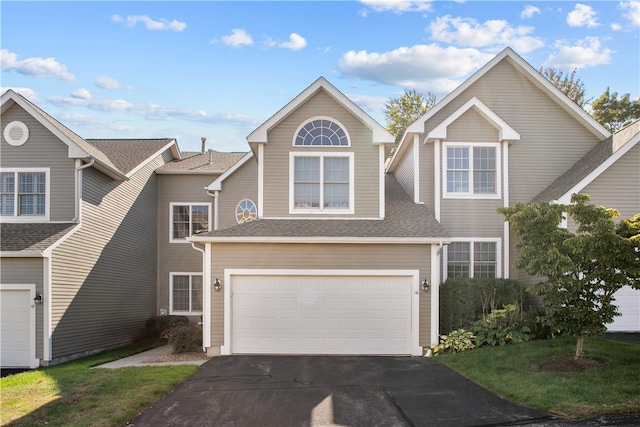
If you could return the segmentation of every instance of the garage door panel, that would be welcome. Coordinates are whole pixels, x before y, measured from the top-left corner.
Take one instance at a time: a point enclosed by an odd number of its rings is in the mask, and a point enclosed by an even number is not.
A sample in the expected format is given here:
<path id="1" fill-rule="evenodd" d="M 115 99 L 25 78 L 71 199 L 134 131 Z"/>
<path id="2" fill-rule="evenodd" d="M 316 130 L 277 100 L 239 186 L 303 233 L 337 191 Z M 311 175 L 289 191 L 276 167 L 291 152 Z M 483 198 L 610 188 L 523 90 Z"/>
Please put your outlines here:
<path id="1" fill-rule="evenodd" d="M 300 276 L 252 276 L 239 275 L 231 277 L 231 353 L 310 354 L 411 354 L 411 291 L 412 277 Z"/>
<path id="2" fill-rule="evenodd" d="M 34 367 L 33 363 L 35 359 L 34 336 L 34 314 L 32 306 L 32 301 L 31 290 L 26 289 L 1 289 L 0 294 L 0 359 L 3 367 Z"/>
<path id="3" fill-rule="evenodd" d="M 614 318 L 614 322 L 608 325 L 608 330 L 614 332 L 636 332 L 640 331 L 640 290 L 635 290 L 628 286 L 624 286 L 619 291 L 614 294 L 615 302 L 621 315 Z"/>

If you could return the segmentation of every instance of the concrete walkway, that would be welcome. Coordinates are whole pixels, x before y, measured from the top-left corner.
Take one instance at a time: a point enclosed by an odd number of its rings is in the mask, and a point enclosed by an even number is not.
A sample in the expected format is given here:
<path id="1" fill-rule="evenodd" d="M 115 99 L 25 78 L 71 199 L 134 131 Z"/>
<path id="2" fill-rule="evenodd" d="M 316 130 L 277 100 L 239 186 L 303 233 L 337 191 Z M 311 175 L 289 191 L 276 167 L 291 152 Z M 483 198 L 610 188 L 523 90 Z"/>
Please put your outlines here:
<path id="1" fill-rule="evenodd" d="M 151 361 L 170 354 L 172 353 L 172 349 L 171 345 L 166 345 L 159 347 L 111 362 L 96 366 L 93 368 L 102 368 L 113 369 L 126 367 L 143 366 L 162 366 L 185 365 L 201 365 L 208 361 L 208 359 L 178 361 L 170 362 L 151 362 Z"/>

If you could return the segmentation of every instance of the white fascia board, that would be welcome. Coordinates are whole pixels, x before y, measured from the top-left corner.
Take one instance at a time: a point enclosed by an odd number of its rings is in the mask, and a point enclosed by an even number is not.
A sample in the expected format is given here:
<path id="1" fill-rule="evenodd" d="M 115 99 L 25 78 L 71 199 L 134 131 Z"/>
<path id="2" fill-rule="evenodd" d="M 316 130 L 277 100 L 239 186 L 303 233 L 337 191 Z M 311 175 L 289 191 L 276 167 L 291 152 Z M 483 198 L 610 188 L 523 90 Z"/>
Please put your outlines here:
<path id="1" fill-rule="evenodd" d="M 450 244 L 450 238 L 424 238 L 416 237 L 412 238 L 392 237 L 298 237 L 276 236 L 263 237 L 257 236 L 212 237 L 195 235 L 187 238 L 189 242 L 212 243 L 266 243 L 297 244 L 301 243 L 308 244 L 406 244 Z"/>
<path id="2" fill-rule="evenodd" d="M 52 253 L 54 249 L 55 249 L 72 235 L 80 229 L 81 225 L 82 224 L 78 224 L 75 226 L 64 235 L 46 249 L 43 251 L 43 255 L 48 257 L 52 256 Z"/>
<path id="3" fill-rule="evenodd" d="M 569 204 L 572 194 L 578 193 L 581 191 L 598 177 L 619 159 L 623 156 L 636 145 L 637 145 L 640 140 L 640 133 L 638 133 L 610 156 L 594 170 L 555 201 L 554 202 L 562 204 Z"/>
<path id="4" fill-rule="evenodd" d="M 172 154 L 175 159 L 177 150 L 177 146 L 176 141 L 177 140 L 173 139 L 163 147 L 154 153 L 150 156 L 129 172 L 129 173 L 125 175 L 129 178 L 152 161 L 166 150 L 171 148 Z"/>
<path id="5" fill-rule="evenodd" d="M 438 139 L 443 140 L 447 138 L 447 128 L 465 113 L 472 108 L 473 108 L 488 122 L 499 131 L 499 140 L 504 141 L 506 140 L 511 141 L 520 140 L 520 134 L 487 106 L 476 97 L 474 96 L 462 106 L 443 121 L 431 131 L 427 135 L 427 141 Z"/>
<path id="6" fill-rule="evenodd" d="M 35 250 L 31 250 L 29 251 L 0 251 L 0 258 L 34 258 L 45 257 L 44 252 Z"/>
<path id="7" fill-rule="evenodd" d="M 253 152 L 249 150 L 244 156 L 206 187 L 205 188 L 210 191 L 222 191 L 222 183 L 227 177 L 231 175 L 243 165 L 250 159 L 253 158 Z"/>

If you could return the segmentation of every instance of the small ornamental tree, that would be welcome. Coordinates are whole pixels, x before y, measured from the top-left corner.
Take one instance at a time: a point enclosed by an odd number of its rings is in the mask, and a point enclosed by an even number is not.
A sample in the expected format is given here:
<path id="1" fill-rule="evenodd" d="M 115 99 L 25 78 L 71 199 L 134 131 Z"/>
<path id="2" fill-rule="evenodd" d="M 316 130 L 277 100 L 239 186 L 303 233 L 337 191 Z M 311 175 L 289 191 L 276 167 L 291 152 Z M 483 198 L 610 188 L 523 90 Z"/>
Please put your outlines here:
<path id="1" fill-rule="evenodd" d="M 640 240 L 633 232 L 636 221 L 623 221 L 617 228 L 614 220 L 620 215 L 616 210 L 590 204 L 588 195 L 574 194 L 569 205 L 535 202 L 527 205 L 518 204 L 514 207 L 498 209 L 517 233 L 519 241 L 515 247 L 520 250 L 515 266 L 534 276 L 546 276 L 546 280 L 530 288 L 531 293 L 542 296 L 545 309 L 544 318 L 551 326 L 564 333 L 577 337 L 575 359 L 582 358 L 584 337 L 605 333 L 607 325 L 619 314 L 612 295 L 625 285 L 640 289 Z M 565 214 L 575 222 L 577 228 L 575 233 L 560 226 Z"/>

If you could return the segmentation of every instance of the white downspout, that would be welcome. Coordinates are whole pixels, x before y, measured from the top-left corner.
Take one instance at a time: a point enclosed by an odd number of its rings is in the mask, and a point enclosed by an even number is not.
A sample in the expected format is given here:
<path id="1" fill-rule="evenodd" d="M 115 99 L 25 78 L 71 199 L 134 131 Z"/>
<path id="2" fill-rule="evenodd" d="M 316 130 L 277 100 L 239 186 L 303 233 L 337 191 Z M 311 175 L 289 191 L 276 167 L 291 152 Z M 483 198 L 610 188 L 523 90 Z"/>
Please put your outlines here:
<path id="1" fill-rule="evenodd" d="M 213 230 L 218 230 L 219 228 L 219 192 L 220 191 L 216 190 L 212 193 L 211 191 L 207 191 L 207 194 L 213 198 L 214 200 L 214 219 Z"/>
<path id="2" fill-rule="evenodd" d="M 91 158 L 87 164 L 81 165 L 82 161 L 81 159 L 76 159 L 76 165 L 75 172 L 76 170 L 75 191 L 75 216 L 72 222 L 80 222 L 81 218 L 81 209 L 82 187 L 82 170 L 92 166 L 95 162 L 95 159 Z"/>
<path id="3" fill-rule="evenodd" d="M 195 242 L 191 242 L 192 247 L 203 254 L 203 264 L 202 268 L 203 278 L 203 313 L 202 317 L 203 337 L 203 350 L 207 353 L 207 348 L 211 347 L 211 268 L 210 261 L 211 247 L 211 243 L 205 243 L 204 249 L 197 246 Z"/>

